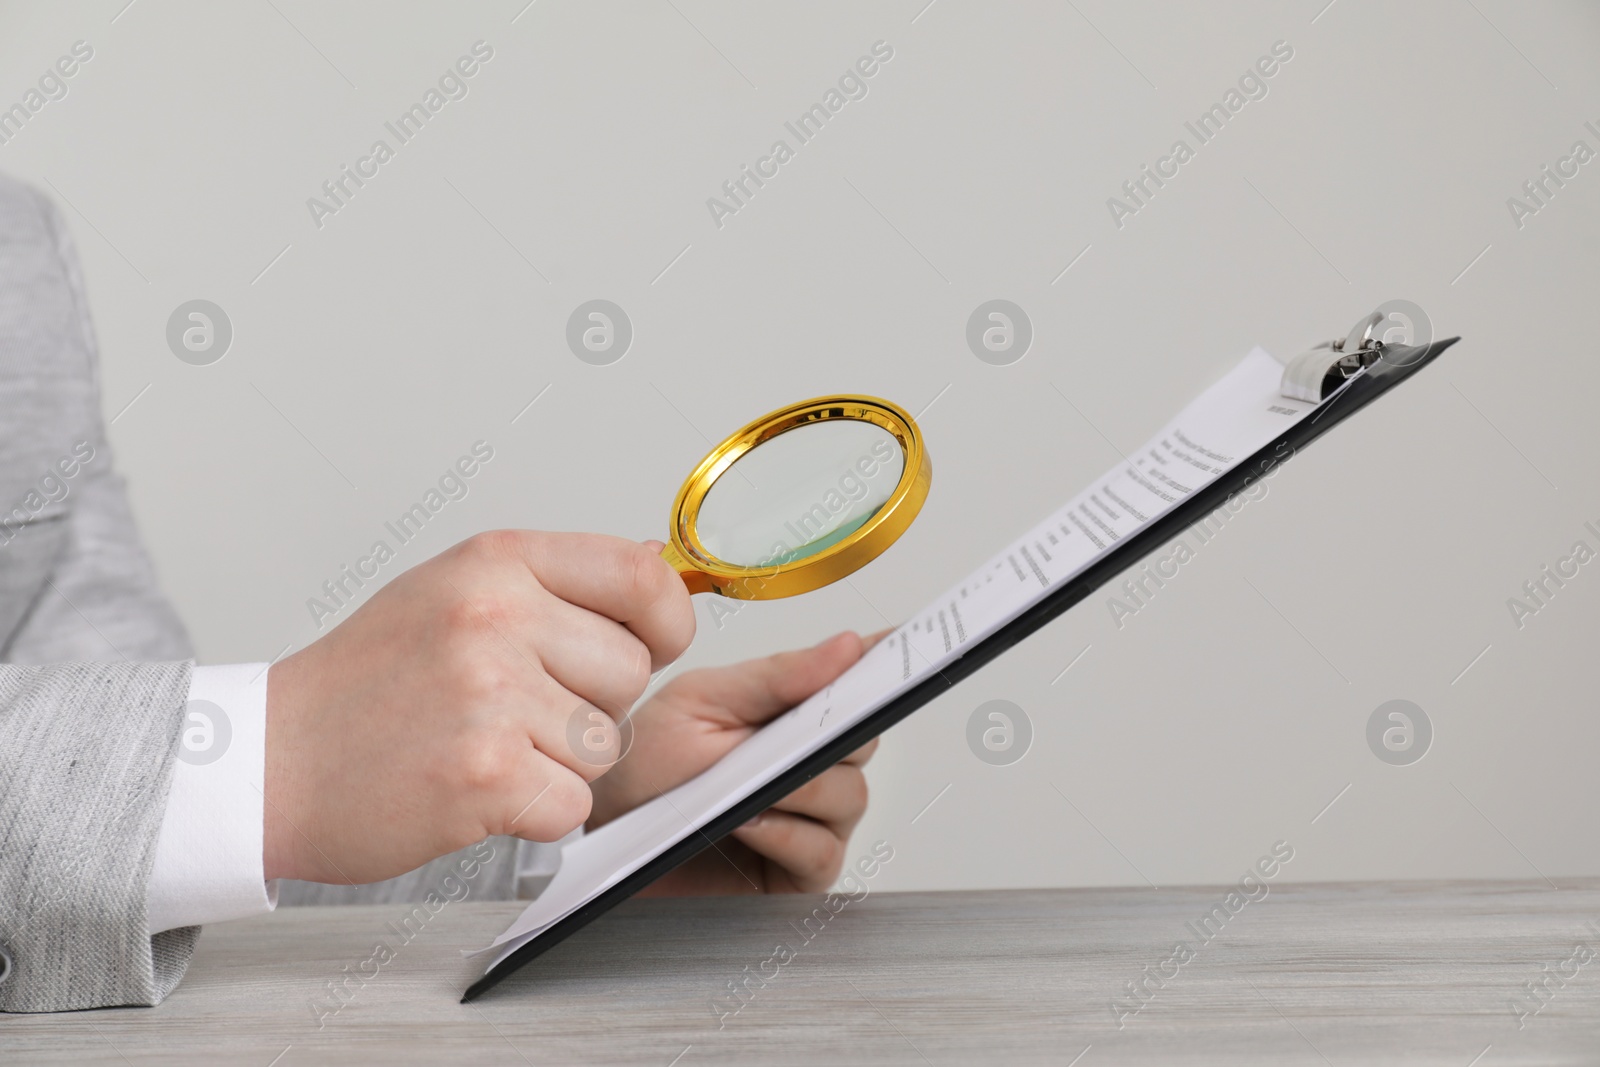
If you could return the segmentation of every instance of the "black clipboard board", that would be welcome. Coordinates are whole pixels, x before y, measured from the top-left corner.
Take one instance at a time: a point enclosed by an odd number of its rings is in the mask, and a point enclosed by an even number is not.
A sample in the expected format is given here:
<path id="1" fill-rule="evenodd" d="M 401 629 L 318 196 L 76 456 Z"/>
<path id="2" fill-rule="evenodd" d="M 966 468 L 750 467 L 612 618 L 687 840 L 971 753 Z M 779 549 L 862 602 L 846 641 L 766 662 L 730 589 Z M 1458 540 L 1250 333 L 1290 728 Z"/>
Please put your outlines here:
<path id="1" fill-rule="evenodd" d="M 1459 337 L 1419 346 L 1390 345 L 1364 372 L 1349 380 L 1315 412 L 1153 521 L 1123 539 L 1072 580 L 1055 589 L 992 634 L 974 643 L 958 658 L 832 739 L 799 763 L 737 800 L 693 835 L 684 838 L 556 922 L 501 961 L 465 991 L 461 1002 L 471 1001 L 635 893 L 683 863 L 995 659 L 1129 569 L 1281 463 L 1285 446 L 1292 455 L 1432 362 Z"/>

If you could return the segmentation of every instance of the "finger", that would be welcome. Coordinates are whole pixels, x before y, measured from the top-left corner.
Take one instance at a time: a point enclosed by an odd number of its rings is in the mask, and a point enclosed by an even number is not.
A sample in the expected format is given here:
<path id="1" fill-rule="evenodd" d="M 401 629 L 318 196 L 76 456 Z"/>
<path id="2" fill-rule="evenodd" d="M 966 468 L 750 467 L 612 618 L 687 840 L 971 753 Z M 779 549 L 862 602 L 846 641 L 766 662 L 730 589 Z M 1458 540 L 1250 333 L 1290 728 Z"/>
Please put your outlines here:
<path id="1" fill-rule="evenodd" d="M 517 709 L 507 709 L 525 720 L 529 739 L 536 751 L 574 773 L 584 782 L 591 782 L 615 764 L 622 754 L 624 734 L 612 714 L 578 696 L 548 677 L 537 683 L 533 692 L 526 695 Z M 550 710 L 542 713 L 530 713 L 529 706 Z"/>
<path id="2" fill-rule="evenodd" d="M 619 623 L 551 596 L 544 598 L 531 635 L 538 656 L 548 674 L 569 691 L 607 711 L 614 718 L 623 718 L 650 682 L 652 658 L 648 648 L 632 632 Z"/>
<path id="3" fill-rule="evenodd" d="M 894 632 L 894 627 L 888 627 L 863 637 L 863 651 L 870 649 L 885 637 Z"/>
<path id="4" fill-rule="evenodd" d="M 499 806 L 504 813 L 504 821 L 496 832 L 532 841 L 549 842 L 558 840 L 584 823 L 591 811 L 592 797 L 589 787 L 583 778 L 547 755 L 530 748 L 523 768 L 516 776 L 515 784 L 503 790 Z"/>
<path id="5" fill-rule="evenodd" d="M 697 697 L 709 706 L 724 709 L 743 724 L 760 724 L 791 708 L 830 683 L 861 657 L 861 638 L 848 630 L 808 649 L 789 651 L 725 667 L 704 669 L 682 676 L 677 683 L 680 687 L 693 686 Z"/>
<path id="6" fill-rule="evenodd" d="M 880 739 L 876 737 L 844 758 L 841 762 L 848 765 L 860 767 L 865 765 L 876 751 Z"/>
<path id="7" fill-rule="evenodd" d="M 621 538 L 598 535 L 520 531 L 516 542 L 523 559 L 543 587 L 567 602 L 598 613 L 627 627 L 651 650 L 652 668 L 657 670 L 676 659 L 688 647 L 695 630 L 694 612 L 687 588 L 668 563 L 647 546 Z"/>
<path id="8" fill-rule="evenodd" d="M 866 811 L 868 799 L 868 787 L 864 773 L 857 767 L 839 763 L 774 804 L 772 810 L 803 816 L 823 824 L 840 839 L 848 839 L 849 835 Z"/>
<path id="9" fill-rule="evenodd" d="M 733 831 L 732 836 L 782 869 L 795 890 L 801 892 L 820 892 L 832 885 L 842 868 L 846 843 L 822 824 L 798 815 L 769 811 Z"/>

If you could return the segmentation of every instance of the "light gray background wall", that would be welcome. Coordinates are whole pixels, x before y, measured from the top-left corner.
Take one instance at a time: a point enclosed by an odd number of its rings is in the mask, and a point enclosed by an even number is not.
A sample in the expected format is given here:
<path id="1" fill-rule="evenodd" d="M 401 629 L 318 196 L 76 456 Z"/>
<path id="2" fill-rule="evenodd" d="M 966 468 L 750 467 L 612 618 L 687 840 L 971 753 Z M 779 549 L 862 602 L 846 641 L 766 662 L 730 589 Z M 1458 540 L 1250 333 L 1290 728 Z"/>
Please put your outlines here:
<path id="1" fill-rule="evenodd" d="M 899 853 L 879 884 L 894 888 L 1208 882 L 1233 879 L 1277 838 L 1297 848 L 1285 878 L 1340 879 L 1599 874 L 1595 631 L 1600 565 L 1590 565 L 1519 631 L 1505 602 L 1600 519 L 1593 304 L 1600 275 L 1600 163 L 1590 164 L 1519 230 L 1505 201 L 1600 124 L 1600 15 L 1592 5 L 1494 1 L 982 4 L 959 0 L 773 5 L 670 1 L 416 4 L 102 2 L 0 5 L 0 103 L 8 105 L 79 38 L 95 56 L 0 152 L 0 167 L 61 199 L 88 266 L 114 444 L 163 578 L 209 662 L 267 659 L 318 636 L 305 602 L 479 438 L 496 457 L 387 574 L 482 528 L 511 525 L 661 536 L 676 484 L 713 439 L 768 408 L 828 390 L 866 390 L 921 411 L 937 474 L 926 512 L 902 543 L 853 581 L 798 600 L 750 606 L 718 629 L 705 609 L 687 665 L 723 662 L 905 617 L 1142 440 L 1256 342 L 1285 353 L 1337 334 L 1382 299 L 1412 298 L 1463 342 L 1440 363 L 1300 457 L 1144 611 L 1116 630 L 1101 598 L 1082 606 L 891 733 L 873 766 L 874 806 L 856 846 L 887 837 Z M 739 214 L 716 227 L 704 202 L 881 38 L 895 57 Z M 1105 204 L 1279 39 L 1295 50 L 1269 87 L 1120 230 Z M 342 211 L 316 228 L 305 203 L 480 38 L 495 57 Z M 967 314 L 994 296 L 1020 303 L 1038 332 L 1030 353 L 1009 368 L 981 364 L 963 342 Z M 581 364 L 563 343 L 568 313 L 597 296 L 624 306 L 637 332 L 627 357 L 607 368 Z M 1417 701 L 1435 725 L 1431 752 L 1406 768 L 1380 763 L 1364 740 L 1370 712 L 1393 697 Z M 992 768 L 966 748 L 967 716 L 994 697 L 1024 707 L 1037 735 L 1020 763 Z M 169 313 L 194 297 L 222 305 L 237 335 L 220 363 L 186 366 L 163 339 Z"/>

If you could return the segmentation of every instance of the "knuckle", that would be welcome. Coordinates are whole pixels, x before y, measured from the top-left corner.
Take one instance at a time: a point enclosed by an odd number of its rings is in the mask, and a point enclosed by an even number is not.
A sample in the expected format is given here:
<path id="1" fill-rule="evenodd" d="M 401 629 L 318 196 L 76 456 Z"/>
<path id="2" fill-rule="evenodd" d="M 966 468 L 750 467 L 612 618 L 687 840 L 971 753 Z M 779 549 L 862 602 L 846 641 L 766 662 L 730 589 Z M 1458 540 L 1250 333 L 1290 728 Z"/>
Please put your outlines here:
<path id="1" fill-rule="evenodd" d="M 636 608 L 636 615 L 648 616 L 654 624 L 652 630 L 659 645 L 655 652 L 667 659 L 673 659 L 687 649 L 695 634 L 695 617 L 686 587 L 671 566 L 657 554 L 644 545 L 629 545 L 625 550 L 622 574 L 626 597 Z"/>
<path id="2" fill-rule="evenodd" d="M 554 776 L 543 793 L 512 827 L 518 835 L 544 841 L 552 841 L 564 836 L 583 824 L 589 816 L 592 806 L 592 794 L 586 782 L 555 767 L 551 767 Z"/>
<path id="3" fill-rule="evenodd" d="M 653 605 L 665 597 L 669 590 L 668 582 L 674 575 L 669 565 L 645 545 L 629 544 L 624 546 L 621 567 L 621 577 L 625 593 L 629 599 L 643 605 Z"/>
<path id="4" fill-rule="evenodd" d="M 471 601 L 453 590 L 444 590 L 448 597 L 439 607 L 436 615 L 437 623 L 444 632 L 446 638 L 452 639 L 476 633 L 481 626 L 481 616 Z"/>
<path id="5" fill-rule="evenodd" d="M 620 737 L 613 735 L 614 740 L 609 740 L 604 751 L 596 754 L 590 754 L 579 751 L 571 751 L 564 753 L 559 762 L 585 783 L 591 783 L 609 771 L 615 764 L 615 759 L 607 760 L 607 756 L 620 751 Z"/>
<path id="6" fill-rule="evenodd" d="M 506 691 L 513 684 L 512 671 L 500 658 L 489 653 L 484 637 L 487 628 L 476 615 L 469 618 L 452 619 L 448 621 L 449 631 L 444 640 L 439 643 L 438 665 L 448 690 L 469 701 L 489 699 Z"/>
<path id="7" fill-rule="evenodd" d="M 486 561 L 500 561 L 516 557 L 521 553 L 524 535 L 519 531 L 507 529 L 498 529 L 478 533 L 468 538 L 462 545 L 463 553 L 469 558 Z"/>
<path id="8" fill-rule="evenodd" d="M 592 704 L 585 703 L 575 710 L 567 724 L 567 751 L 561 754 L 560 761 L 586 781 L 592 781 L 611 768 L 621 758 L 623 739 L 621 729 L 609 713 Z"/>
<path id="9" fill-rule="evenodd" d="M 459 786 L 481 794 L 498 795 L 506 791 L 513 783 L 520 755 L 499 736 L 486 734 L 468 739 L 463 743 L 452 768 L 453 778 Z"/>
<path id="10" fill-rule="evenodd" d="M 497 641 L 505 641 L 522 628 L 528 617 L 527 609 L 516 598 L 500 594 L 476 595 L 471 604 L 472 614 L 478 621 L 478 632 Z"/>
<path id="11" fill-rule="evenodd" d="M 696 617 L 686 590 L 679 582 L 678 588 L 683 591 L 682 606 L 679 615 L 679 620 L 675 630 L 675 647 L 671 650 L 675 656 L 681 654 L 690 647 L 697 631 Z"/>
<path id="12" fill-rule="evenodd" d="M 486 655 L 475 657 L 471 663 L 463 665 L 456 680 L 463 698 L 474 704 L 487 705 L 498 705 L 504 703 L 516 703 L 515 696 L 522 687 L 519 672 L 505 659 Z"/>
<path id="13" fill-rule="evenodd" d="M 620 684 L 627 698 L 627 704 L 631 705 L 642 694 L 649 684 L 652 672 L 652 658 L 648 647 L 638 640 L 630 640 L 628 649 L 620 666 Z"/>
<path id="14" fill-rule="evenodd" d="M 498 645 L 503 648 L 510 637 L 524 629 L 528 616 L 528 610 L 514 598 L 494 593 L 486 594 L 475 592 L 471 594 L 453 595 L 439 614 L 445 634 L 445 650 L 452 655 L 482 658 L 484 650 Z"/>
<path id="15" fill-rule="evenodd" d="M 440 609 L 439 620 L 452 649 L 464 644 L 469 647 L 479 638 L 488 632 L 490 624 L 489 616 L 485 609 L 498 610 L 494 605 L 488 604 L 482 596 L 475 599 L 456 590 L 449 590 L 450 598 Z"/>

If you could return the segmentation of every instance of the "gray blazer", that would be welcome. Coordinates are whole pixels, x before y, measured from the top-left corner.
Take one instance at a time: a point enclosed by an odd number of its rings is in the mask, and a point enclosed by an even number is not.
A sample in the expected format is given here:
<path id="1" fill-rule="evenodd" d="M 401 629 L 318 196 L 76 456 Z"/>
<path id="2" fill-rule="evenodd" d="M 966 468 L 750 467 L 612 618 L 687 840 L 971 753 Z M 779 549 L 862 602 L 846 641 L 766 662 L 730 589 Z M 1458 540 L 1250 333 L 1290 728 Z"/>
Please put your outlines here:
<path id="1" fill-rule="evenodd" d="M 200 931 L 197 927 L 147 935 L 146 891 L 170 787 L 192 667 L 190 646 L 180 621 L 160 593 L 131 517 L 123 483 L 114 471 L 102 424 L 96 347 L 76 256 L 58 211 L 36 192 L 0 175 L 0 951 L 1 1011 L 46 1011 L 158 1003 L 181 979 Z M 287 903 L 421 900 L 454 860 L 446 857 L 408 875 L 376 886 L 334 888 L 285 883 L 280 896 Z M 496 840 L 495 856 L 475 880 L 475 897 L 512 896 L 515 842 Z"/>

